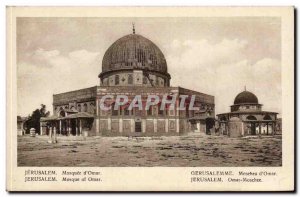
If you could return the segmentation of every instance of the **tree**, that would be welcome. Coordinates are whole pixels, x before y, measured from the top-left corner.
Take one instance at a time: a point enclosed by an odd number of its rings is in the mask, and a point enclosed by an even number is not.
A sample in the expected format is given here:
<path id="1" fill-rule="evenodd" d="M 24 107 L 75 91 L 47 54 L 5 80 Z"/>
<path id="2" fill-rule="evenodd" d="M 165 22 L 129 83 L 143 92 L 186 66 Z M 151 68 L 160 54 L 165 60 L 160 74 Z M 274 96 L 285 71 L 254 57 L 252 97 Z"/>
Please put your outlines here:
<path id="1" fill-rule="evenodd" d="M 42 104 L 41 103 L 41 108 L 39 109 L 34 110 L 30 116 L 29 115 L 29 120 L 27 122 L 28 128 L 27 126 L 28 130 L 28 132 L 27 130 L 28 133 L 30 128 L 34 128 L 36 129 L 36 133 L 39 133 L 40 131 L 40 118 L 43 117 L 48 117 L 50 114 L 50 112 L 46 110 L 46 105 Z"/>

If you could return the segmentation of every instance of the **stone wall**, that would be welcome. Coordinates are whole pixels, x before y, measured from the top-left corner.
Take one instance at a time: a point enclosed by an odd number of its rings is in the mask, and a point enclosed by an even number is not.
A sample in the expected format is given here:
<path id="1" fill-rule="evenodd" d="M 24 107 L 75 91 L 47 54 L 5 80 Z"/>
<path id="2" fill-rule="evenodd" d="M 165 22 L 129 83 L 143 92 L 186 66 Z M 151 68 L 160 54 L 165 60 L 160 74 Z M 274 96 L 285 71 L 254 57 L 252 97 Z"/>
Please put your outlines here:
<path id="1" fill-rule="evenodd" d="M 109 118 L 105 119 L 100 119 L 100 128 L 99 135 L 108 136 L 168 136 L 172 136 L 179 135 L 179 123 L 179 119 L 175 118 L 170 119 L 168 118 L 149 118 L 136 120 L 135 118 Z M 136 124 L 140 124 L 141 129 L 139 133 L 135 128 L 138 128 Z"/>

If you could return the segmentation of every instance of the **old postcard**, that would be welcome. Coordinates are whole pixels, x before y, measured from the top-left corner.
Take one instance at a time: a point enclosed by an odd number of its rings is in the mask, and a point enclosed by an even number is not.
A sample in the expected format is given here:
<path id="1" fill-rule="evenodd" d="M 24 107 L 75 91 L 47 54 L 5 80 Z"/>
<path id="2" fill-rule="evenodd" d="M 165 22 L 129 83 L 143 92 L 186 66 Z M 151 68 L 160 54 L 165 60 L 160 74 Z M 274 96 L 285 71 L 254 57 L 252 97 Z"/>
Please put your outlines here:
<path id="1" fill-rule="evenodd" d="M 294 183 L 294 7 L 7 7 L 7 191 L 294 191 Z"/>

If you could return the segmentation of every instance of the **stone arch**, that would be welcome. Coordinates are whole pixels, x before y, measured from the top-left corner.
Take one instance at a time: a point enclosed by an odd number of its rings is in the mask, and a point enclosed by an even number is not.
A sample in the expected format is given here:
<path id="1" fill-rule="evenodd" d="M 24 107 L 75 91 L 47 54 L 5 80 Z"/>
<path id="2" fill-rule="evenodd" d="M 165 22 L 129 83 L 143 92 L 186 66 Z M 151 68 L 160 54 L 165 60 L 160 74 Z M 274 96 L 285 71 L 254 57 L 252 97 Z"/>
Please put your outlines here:
<path id="1" fill-rule="evenodd" d="M 266 114 L 263 119 L 264 120 L 272 120 L 271 116 L 268 114 Z"/>
<path id="2" fill-rule="evenodd" d="M 251 115 L 250 115 L 245 118 L 248 120 L 257 120 L 257 118 L 255 116 Z"/>

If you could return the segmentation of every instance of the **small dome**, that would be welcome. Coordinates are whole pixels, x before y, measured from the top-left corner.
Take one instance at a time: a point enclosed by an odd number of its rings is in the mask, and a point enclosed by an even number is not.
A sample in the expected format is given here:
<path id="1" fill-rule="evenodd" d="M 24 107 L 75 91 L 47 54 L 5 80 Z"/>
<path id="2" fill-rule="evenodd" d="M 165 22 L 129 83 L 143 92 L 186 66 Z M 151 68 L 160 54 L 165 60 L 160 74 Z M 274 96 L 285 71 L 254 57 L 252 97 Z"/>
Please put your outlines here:
<path id="1" fill-rule="evenodd" d="M 107 50 L 103 58 L 102 65 L 102 71 L 101 75 L 110 71 L 127 70 L 136 69 L 152 71 L 157 72 L 168 75 L 167 70 L 167 65 L 165 57 L 161 51 L 153 42 L 146 38 L 140 35 L 135 34 L 131 34 L 123 37 L 114 42 Z"/>
<path id="2" fill-rule="evenodd" d="M 240 93 L 235 97 L 234 103 L 235 105 L 238 104 L 236 105 L 243 104 L 258 104 L 258 99 L 255 94 L 252 93 L 248 91 L 244 91 Z"/>

